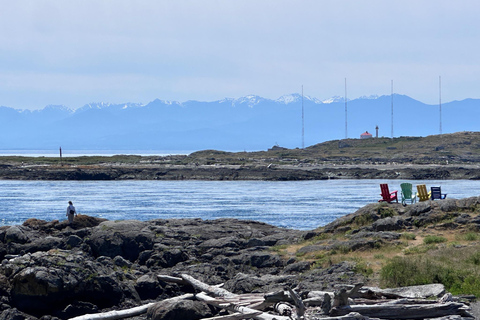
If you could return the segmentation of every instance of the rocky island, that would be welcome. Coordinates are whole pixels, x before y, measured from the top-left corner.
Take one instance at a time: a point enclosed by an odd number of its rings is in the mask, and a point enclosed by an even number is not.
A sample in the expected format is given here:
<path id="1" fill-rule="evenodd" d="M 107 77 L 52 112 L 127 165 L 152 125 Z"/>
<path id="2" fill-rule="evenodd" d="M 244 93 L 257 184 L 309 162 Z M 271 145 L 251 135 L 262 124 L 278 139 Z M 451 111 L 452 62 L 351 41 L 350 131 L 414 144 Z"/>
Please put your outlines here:
<path id="1" fill-rule="evenodd" d="M 377 288 L 437 283 L 444 283 L 423 294 L 433 302 L 437 301 L 435 312 L 444 312 L 443 319 L 473 319 L 476 310 L 471 301 L 480 291 L 478 284 L 480 238 L 477 233 L 480 228 L 480 196 L 464 199 L 450 199 L 422 202 L 406 206 L 396 203 L 372 203 L 321 228 L 309 231 L 284 229 L 258 222 L 229 219 L 208 220 L 194 219 L 135 221 L 110 221 L 80 214 L 71 225 L 66 222 L 29 219 L 21 225 L 0 227 L 0 319 L 100 319 L 82 316 L 129 309 L 151 303 L 146 312 L 127 319 L 203 319 L 227 315 L 226 305 L 213 306 L 200 301 L 161 304 L 164 300 L 188 294 L 198 295 L 199 291 L 183 280 L 188 276 L 210 285 L 223 284 L 223 289 L 235 297 L 249 296 L 264 299 L 267 293 L 283 292 L 288 288 L 296 293 L 306 306 L 305 319 L 349 319 L 347 314 L 358 314 L 355 319 L 390 318 L 375 316 L 357 306 L 373 299 L 378 303 L 394 296 L 417 306 L 420 302 L 417 295 L 388 291 Z M 272 304 L 263 306 L 260 313 L 281 319 L 286 317 L 272 311 Z M 346 304 L 334 305 L 341 292 L 352 292 L 356 283 L 355 295 L 343 299 Z M 326 309 L 324 292 L 339 295 Z M 454 294 L 444 302 L 446 290 Z M 452 262 L 445 262 L 445 256 Z"/>
<path id="2" fill-rule="evenodd" d="M 37 180 L 125 180 L 129 179 L 146 180 L 277 180 L 282 181 L 295 180 L 348 179 L 401 179 L 416 180 L 461 179 L 476 180 L 480 179 L 480 132 L 461 132 L 457 133 L 420 137 L 349 139 L 329 141 L 302 149 L 273 148 L 267 151 L 251 152 L 229 152 L 210 150 L 200 151 L 187 155 L 147 156 L 120 155 L 109 157 L 26 157 L 0 157 L 0 179 Z"/>

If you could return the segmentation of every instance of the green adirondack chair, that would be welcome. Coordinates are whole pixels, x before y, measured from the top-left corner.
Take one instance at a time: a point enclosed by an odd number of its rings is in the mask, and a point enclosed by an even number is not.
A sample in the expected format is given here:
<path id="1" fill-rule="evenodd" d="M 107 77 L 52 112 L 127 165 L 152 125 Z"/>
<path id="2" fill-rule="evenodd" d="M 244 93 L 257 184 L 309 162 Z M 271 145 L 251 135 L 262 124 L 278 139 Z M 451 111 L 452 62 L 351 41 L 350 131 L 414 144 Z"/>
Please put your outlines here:
<path id="1" fill-rule="evenodd" d="M 407 204 L 407 200 L 410 204 L 416 203 L 416 195 L 412 190 L 413 188 L 411 183 L 403 183 L 399 186 L 401 186 L 401 190 L 402 204 L 405 205 Z"/>

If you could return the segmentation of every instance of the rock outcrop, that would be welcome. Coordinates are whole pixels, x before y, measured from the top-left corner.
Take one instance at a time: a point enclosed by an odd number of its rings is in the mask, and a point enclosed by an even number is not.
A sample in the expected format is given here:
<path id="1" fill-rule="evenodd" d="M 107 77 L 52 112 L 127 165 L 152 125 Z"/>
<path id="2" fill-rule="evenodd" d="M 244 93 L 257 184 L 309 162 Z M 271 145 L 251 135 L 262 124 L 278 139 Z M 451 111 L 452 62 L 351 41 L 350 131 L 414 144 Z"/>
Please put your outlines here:
<path id="1" fill-rule="evenodd" d="M 471 230 L 480 230 L 480 197 L 456 200 L 427 201 L 405 207 L 400 204 L 370 204 L 353 213 L 343 217 L 318 230 L 306 231 L 284 229 L 258 222 L 232 219 L 205 220 L 199 219 L 177 219 L 142 221 L 114 221 L 79 215 L 71 226 L 65 222 L 30 219 L 20 226 L 0 226 L 0 319 L 66 319 L 83 314 L 130 307 L 191 292 L 191 288 L 183 284 L 162 281 L 157 275 L 188 274 L 209 284 L 224 283 L 224 288 L 237 294 L 266 292 L 301 286 L 301 291 L 322 290 L 333 291 L 335 286 L 365 282 L 365 275 L 359 272 L 355 261 L 345 261 L 324 266 L 315 263 L 315 258 L 304 258 L 326 250 L 345 252 L 376 248 L 384 244 L 400 242 L 401 232 L 433 226 L 446 230 L 464 228 Z M 155 317 L 177 311 L 206 315 L 208 311 L 203 304 L 182 302 L 182 305 L 155 311 Z M 282 251 L 288 247 L 295 249 L 290 255 Z M 330 237 L 340 233 L 341 237 Z"/>

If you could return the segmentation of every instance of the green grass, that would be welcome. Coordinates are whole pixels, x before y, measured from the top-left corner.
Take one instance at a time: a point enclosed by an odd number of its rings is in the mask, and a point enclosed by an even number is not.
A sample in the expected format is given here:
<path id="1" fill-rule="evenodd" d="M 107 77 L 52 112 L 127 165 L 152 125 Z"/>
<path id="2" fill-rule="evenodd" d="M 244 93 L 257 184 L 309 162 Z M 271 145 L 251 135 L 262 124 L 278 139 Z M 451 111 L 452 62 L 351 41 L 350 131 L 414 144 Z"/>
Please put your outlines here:
<path id="1" fill-rule="evenodd" d="M 435 244 L 440 243 L 447 242 L 447 239 L 443 237 L 434 235 L 427 235 L 423 240 L 424 244 L 428 245 L 431 244 Z"/>
<path id="2" fill-rule="evenodd" d="M 421 245 L 405 249 L 404 252 L 405 256 L 406 255 L 423 254 L 428 252 L 432 250 L 436 250 L 437 248 L 436 244 L 430 244 L 428 245 Z"/>
<path id="3" fill-rule="evenodd" d="M 381 285 L 385 287 L 395 287 L 417 285 L 436 283 L 443 283 L 448 291 L 455 295 L 466 294 L 472 294 L 480 298 L 480 252 L 477 251 L 480 249 L 477 245 L 476 247 L 460 248 L 448 248 L 428 253 L 424 255 L 405 256 L 403 257 L 397 256 L 388 261 L 382 268 L 380 273 Z"/>
<path id="4" fill-rule="evenodd" d="M 414 240 L 416 239 L 416 235 L 412 233 L 404 232 L 403 234 L 402 232 L 401 238 L 405 240 Z"/>
<path id="5" fill-rule="evenodd" d="M 459 236 L 460 240 L 471 241 L 478 241 L 480 239 L 480 235 L 477 233 L 473 232 L 470 232 L 463 234 Z"/>

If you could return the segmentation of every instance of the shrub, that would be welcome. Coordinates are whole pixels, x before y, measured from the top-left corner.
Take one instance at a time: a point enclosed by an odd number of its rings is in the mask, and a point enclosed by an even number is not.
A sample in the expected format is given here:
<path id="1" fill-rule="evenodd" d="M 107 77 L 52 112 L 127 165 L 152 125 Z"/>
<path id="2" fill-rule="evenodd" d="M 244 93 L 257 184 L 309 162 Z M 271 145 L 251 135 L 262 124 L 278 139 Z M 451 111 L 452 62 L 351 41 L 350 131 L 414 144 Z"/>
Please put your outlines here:
<path id="1" fill-rule="evenodd" d="M 468 248 L 464 250 L 449 249 L 437 252 L 433 255 L 415 256 L 396 257 L 388 261 L 382 268 L 380 272 L 381 285 L 391 287 L 418 285 L 433 283 L 442 283 L 448 291 L 455 295 L 468 294 L 479 296 L 480 294 L 480 261 L 480 252 Z"/>
<path id="2" fill-rule="evenodd" d="M 416 238 L 415 234 L 406 232 L 404 233 L 402 233 L 401 238 L 405 239 L 406 240 L 415 240 Z"/>
<path id="3" fill-rule="evenodd" d="M 395 210 L 393 208 L 387 207 L 382 207 L 378 208 L 377 212 L 380 216 L 383 220 L 383 218 L 392 217 L 396 215 L 397 214 Z"/>
<path id="4" fill-rule="evenodd" d="M 374 220 L 371 214 L 367 213 L 364 213 L 354 218 L 353 224 L 357 226 L 358 227 L 360 227 L 371 224 Z"/>
<path id="5" fill-rule="evenodd" d="M 424 238 L 423 242 L 428 245 L 429 244 L 442 243 L 447 241 L 447 239 L 443 237 L 434 235 L 429 235 Z"/>
<path id="6" fill-rule="evenodd" d="M 464 235 L 464 239 L 467 241 L 477 241 L 479 239 L 479 235 L 478 234 L 473 232 L 469 232 Z"/>
<path id="7" fill-rule="evenodd" d="M 428 252 L 428 251 L 437 249 L 437 247 L 435 244 L 431 244 L 429 245 L 416 246 L 414 247 L 405 249 L 404 252 L 405 255 L 416 254 L 422 254 Z"/>

